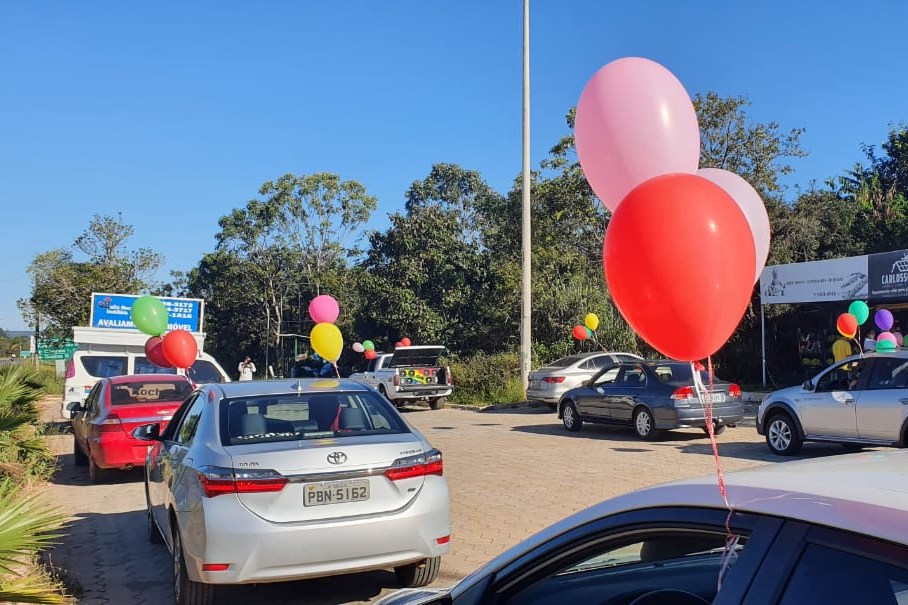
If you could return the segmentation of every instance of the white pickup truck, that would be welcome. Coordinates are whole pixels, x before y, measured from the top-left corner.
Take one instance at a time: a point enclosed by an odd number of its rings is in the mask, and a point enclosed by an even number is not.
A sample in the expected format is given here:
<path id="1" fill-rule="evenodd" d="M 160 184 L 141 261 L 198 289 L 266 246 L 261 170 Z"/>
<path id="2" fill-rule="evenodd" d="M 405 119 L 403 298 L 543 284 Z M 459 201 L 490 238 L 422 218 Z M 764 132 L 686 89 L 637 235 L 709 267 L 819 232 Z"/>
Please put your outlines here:
<path id="1" fill-rule="evenodd" d="M 438 366 L 438 360 L 445 348 L 441 346 L 410 346 L 396 348 L 393 353 L 378 354 L 374 359 L 367 361 L 363 371 L 351 375 L 350 379 L 367 384 L 377 389 L 396 406 L 400 406 L 408 402 L 426 399 L 433 410 L 443 408 L 447 397 L 452 393 L 452 382 L 449 368 Z"/>

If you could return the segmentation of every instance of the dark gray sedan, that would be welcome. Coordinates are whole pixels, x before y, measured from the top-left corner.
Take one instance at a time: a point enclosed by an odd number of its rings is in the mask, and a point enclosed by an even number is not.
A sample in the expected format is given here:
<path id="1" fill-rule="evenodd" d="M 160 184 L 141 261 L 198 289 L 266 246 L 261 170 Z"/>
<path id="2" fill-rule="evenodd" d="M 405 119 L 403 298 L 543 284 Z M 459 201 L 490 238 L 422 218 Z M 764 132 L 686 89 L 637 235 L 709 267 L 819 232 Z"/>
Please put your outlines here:
<path id="1" fill-rule="evenodd" d="M 639 438 L 647 440 L 656 439 L 660 430 L 695 427 L 706 430 L 706 409 L 695 388 L 693 370 L 690 363 L 665 360 L 621 363 L 618 367 L 605 368 L 581 386 L 565 392 L 558 404 L 557 411 L 567 431 L 579 431 L 584 421 L 631 426 Z M 716 434 L 723 432 L 726 426 L 733 426 L 744 418 L 740 386 L 714 378 L 711 391 L 707 372 L 699 372 L 703 384 L 709 392 L 704 395 L 712 402 L 712 417 Z"/>

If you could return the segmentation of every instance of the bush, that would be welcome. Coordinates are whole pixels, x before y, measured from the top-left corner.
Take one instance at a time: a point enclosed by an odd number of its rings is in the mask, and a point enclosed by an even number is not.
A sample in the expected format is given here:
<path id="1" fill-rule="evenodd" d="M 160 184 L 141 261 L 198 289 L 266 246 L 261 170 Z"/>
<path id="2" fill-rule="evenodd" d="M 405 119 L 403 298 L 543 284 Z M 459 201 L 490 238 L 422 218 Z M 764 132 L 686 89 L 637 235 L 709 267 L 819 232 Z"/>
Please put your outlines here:
<path id="1" fill-rule="evenodd" d="M 43 438 L 43 429 L 39 420 L 38 401 L 44 394 L 40 375 L 34 370 L 25 366 L 7 366 L 0 369 L 0 478 L 6 477 L 20 482 L 28 478 L 47 479 L 54 470 L 55 458 Z"/>
<path id="2" fill-rule="evenodd" d="M 490 354 L 478 353 L 469 358 L 450 361 L 454 390 L 451 398 L 451 402 L 472 405 L 485 405 L 520 402 L 524 400 L 524 393 L 519 374 L 519 356 L 515 353 L 506 353 Z"/>

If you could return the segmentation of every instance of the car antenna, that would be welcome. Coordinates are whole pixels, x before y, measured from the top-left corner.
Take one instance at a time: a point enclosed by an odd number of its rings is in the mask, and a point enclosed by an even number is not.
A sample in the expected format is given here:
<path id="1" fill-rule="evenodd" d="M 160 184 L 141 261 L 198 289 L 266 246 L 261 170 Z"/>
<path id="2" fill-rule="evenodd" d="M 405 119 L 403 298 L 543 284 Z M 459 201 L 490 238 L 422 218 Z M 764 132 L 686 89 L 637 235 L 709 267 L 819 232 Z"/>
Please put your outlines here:
<path id="1" fill-rule="evenodd" d="M 298 397 L 301 396 L 302 392 L 302 384 L 301 380 L 298 380 L 295 386 Z"/>

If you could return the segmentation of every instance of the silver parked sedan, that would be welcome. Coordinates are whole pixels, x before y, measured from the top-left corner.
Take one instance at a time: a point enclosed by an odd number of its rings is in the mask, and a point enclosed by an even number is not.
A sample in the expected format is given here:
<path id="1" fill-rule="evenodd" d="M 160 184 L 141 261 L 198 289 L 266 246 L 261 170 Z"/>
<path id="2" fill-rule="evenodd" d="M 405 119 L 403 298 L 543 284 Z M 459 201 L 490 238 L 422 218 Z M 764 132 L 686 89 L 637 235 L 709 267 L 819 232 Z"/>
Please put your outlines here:
<path id="1" fill-rule="evenodd" d="M 613 367 L 622 362 L 643 359 L 635 354 L 619 352 L 594 351 L 567 356 L 531 372 L 528 377 L 529 383 L 527 394 L 527 400 L 544 402 L 550 407 L 555 409 L 562 395 L 568 390 L 581 385 L 585 381 L 601 370 Z"/>
<path id="2" fill-rule="evenodd" d="M 756 426 L 759 434 L 765 435 L 768 448 L 775 454 L 784 456 L 796 454 L 804 441 L 828 441 L 841 443 L 849 449 L 859 449 L 864 446 L 885 446 L 908 447 L 908 350 L 889 353 L 875 353 L 863 356 L 851 356 L 832 365 L 802 385 L 778 390 L 767 395 L 759 407 Z"/>
<path id="3" fill-rule="evenodd" d="M 218 585 L 283 581 L 393 567 L 402 585 L 422 586 L 437 578 L 441 556 L 449 550 L 450 533 L 449 496 L 441 454 L 372 388 L 348 380 L 308 379 L 302 380 L 239 382 L 207 385 L 194 392 L 182 405 L 161 435 L 156 424 L 136 428 L 134 435 L 154 443 L 145 460 L 149 539 L 166 543 L 173 555 L 175 596 L 178 605 L 210 603 Z"/>

